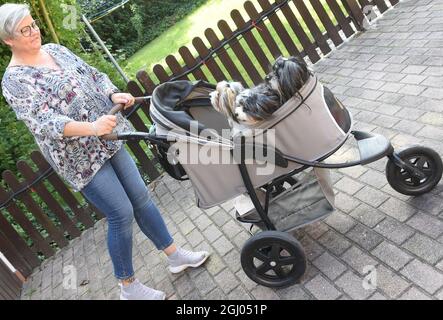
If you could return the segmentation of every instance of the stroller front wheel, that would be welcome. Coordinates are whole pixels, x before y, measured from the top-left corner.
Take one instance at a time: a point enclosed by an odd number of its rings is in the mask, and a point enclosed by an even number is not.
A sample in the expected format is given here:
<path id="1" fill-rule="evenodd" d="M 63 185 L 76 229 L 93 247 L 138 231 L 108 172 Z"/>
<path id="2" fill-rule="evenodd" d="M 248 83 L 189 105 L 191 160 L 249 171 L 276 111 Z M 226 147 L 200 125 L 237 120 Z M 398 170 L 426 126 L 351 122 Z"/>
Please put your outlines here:
<path id="1" fill-rule="evenodd" d="M 401 151 L 398 154 L 401 160 L 412 166 L 423 174 L 423 177 L 417 177 L 412 175 L 411 173 L 395 164 L 393 160 L 389 159 L 386 166 L 386 175 L 389 183 L 393 189 L 405 195 L 417 196 L 428 192 L 438 184 L 442 176 L 443 168 L 442 161 L 439 155 L 433 150 L 429 148 L 418 146 L 414 146 Z"/>
<path id="2" fill-rule="evenodd" d="M 241 254 L 241 264 L 244 271 L 249 278 L 257 283 L 267 287 L 287 287 L 299 281 L 306 271 L 306 258 L 305 253 L 300 243 L 292 236 L 286 233 L 278 231 L 263 231 L 251 237 L 244 245 Z"/>

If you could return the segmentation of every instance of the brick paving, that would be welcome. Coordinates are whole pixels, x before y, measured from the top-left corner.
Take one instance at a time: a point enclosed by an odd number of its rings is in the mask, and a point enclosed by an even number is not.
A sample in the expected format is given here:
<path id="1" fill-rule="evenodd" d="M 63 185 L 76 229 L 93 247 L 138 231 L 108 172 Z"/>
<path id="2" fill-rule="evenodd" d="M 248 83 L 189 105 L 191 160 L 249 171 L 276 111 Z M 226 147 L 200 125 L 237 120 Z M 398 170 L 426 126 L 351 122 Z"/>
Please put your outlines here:
<path id="1" fill-rule="evenodd" d="M 308 260 L 308 269 L 300 284 L 283 289 L 271 289 L 257 285 L 246 276 L 240 265 L 240 252 L 245 241 L 250 237 L 249 226 L 235 221 L 232 201 L 207 210 L 195 207 L 193 190 L 189 182 L 180 183 L 167 176 L 162 176 L 154 189 L 150 187 L 154 198 L 163 213 L 168 226 L 178 245 L 197 250 L 204 249 L 213 253 L 205 267 L 187 271 L 177 275 L 170 275 L 166 269 L 167 263 L 164 255 L 158 252 L 134 224 L 134 264 L 137 276 L 147 285 L 166 291 L 170 299 L 443 299 L 443 182 L 429 194 L 416 198 L 401 195 L 390 188 L 386 180 L 384 170 L 386 159 L 365 166 L 332 171 L 337 195 L 337 211 L 325 220 L 299 230 L 294 234 L 304 246 Z M 356 121 L 355 128 L 379 133 L 389 137 L 396 148 L 411 144 L 427 145 L 443 155 L 443 8 L 443 0 L 402 1 L 378 20 L 376 27 L 356 36 L 314 66 L 314 70 L 351 111 Z M 34 271 L 22 292 L 22 299 L 117 299 L 119 293 L 106 245 L 106 223 L 103 219 Z M 64 289 L 63 280 L 71 265 L 76 268 L 77 284 L 74 289 Z M 377 276 L 376 287 L 363 286 L 368 266 L 373 266 Z M 341 158 L 349 156 L 346 147 L 339 153 Z"/>

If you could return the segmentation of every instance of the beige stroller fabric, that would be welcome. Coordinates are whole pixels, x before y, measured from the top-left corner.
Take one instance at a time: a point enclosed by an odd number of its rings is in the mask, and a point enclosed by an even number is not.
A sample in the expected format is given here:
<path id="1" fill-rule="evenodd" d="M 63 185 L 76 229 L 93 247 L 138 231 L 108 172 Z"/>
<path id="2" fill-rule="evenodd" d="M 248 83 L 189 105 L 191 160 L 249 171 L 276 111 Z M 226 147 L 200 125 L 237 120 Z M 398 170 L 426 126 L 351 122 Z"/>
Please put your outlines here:
<path id="1" fill-rule="evenodd" d="M 313 75 L 300 91 L 302 98 L 295 96 L 277 110 L 269 120 L 264 121 L 253 127 L 251 132 L 247 133 L 246 143 L 265 141 L 267 145 L 276 148 L 286 155 L 309 161 L 317 160 L 331 153 L 344 143 L 350 132 L 350 127 L 345 131 L 337 122 L 332 114 L 325 100 L 325 94 L 323 86 Z M 175 128 L 174 138 L 178 141 L 172 146 L 179 151 L 176 158 L 182 165 L 192 183 L 196 195 L 198 207 L 208 208 L 239 196 L 247 191 L 239 171 L 238 164 L 232 154 L 233 148 L 235 153 L 235 147 L 231 140 L 221 137 L 208 139 L 191 135 L 181 129 Z M 300 167 L 297 163 L 289 161 L 287 168 L 276 166 L 269 162 L 264 163 L 250 160 L 246 165 L 254 187 L 258 188 L 266 184 L 275 178 L 288 173 Z M 195 120 L 201 120 L 206 128 L 215 128 L 218 134 L 223 127 L 227 127 L 227 121 L 218 121 L 212 124 L 210 118 L 219 120 L 221 116 L 211 107 L 207 108 L 197 107 L 190 108 L 189 112 Z M 329 202 L 334 204 L 334 195 L 327 170 L 317 169 L 315 171 Z M 173 123 L 163 118 L 160 113 L 155 111 L 155 103 L 151 108 L 151 113 L 164 124 L 174 128 Z M 210 160 L 195 161 L 196 154 L 200 160 L 202 155 L 211 155 Z M 163 128 L 157 124 L 157 131 L 164 134 L 169 128 Z M 348 113 L 340 104 L 343 113 Z"/>

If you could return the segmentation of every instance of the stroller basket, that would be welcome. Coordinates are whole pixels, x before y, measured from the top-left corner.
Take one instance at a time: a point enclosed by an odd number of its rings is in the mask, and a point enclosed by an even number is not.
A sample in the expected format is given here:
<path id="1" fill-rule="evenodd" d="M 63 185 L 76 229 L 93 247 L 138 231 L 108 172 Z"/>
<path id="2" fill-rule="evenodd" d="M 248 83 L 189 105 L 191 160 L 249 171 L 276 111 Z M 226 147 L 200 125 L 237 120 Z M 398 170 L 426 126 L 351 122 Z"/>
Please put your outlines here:
<path id="1" fill-rule="evenodd" d="M 268 209 L 268 215 L 270 220 L 277 230 L 287 232 L 304 226 L 319 220 L 323 219 L 334 211 L 334 200 L 332 188 L 330 181 L 320 181 L 313 170 L 299 180 L 293 179 L 297 182 L 291 185 L 287 183 L 286 189 L 270 199 Z M 242 222 L 249 223 L 253 223 L 263 230 L 267 229 L 253 205 L 248 204 L 253 208 L 246 213 L 240 214 L 237 210 L 237 219 Z M 258 191 L 259 199 L 264 207 L 265 197 L 263 192 Z M 326 172 L 318 173 L 327 179 Z M 243 199 L 243 204 L 248 201 L 250 199 Z"/>

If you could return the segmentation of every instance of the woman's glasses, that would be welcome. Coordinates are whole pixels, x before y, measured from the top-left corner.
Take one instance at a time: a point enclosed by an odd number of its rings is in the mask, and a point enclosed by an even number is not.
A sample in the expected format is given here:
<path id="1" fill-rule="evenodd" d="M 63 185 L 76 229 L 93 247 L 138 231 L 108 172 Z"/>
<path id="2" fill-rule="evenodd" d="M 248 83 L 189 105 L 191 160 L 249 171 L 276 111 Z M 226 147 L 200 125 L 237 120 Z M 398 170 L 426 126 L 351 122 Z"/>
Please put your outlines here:
<path id="1" fill-rule="evenodd" d="M 39 26 L 39 22 L 38 20 L 34 20 L 31 24 L 20 29 L 21 34 L 25 37 L 30 37 L 32 34 L 32 29 L 34 29 L 36 31 L 40 29 Z"/>

